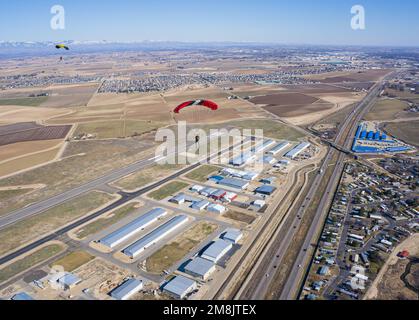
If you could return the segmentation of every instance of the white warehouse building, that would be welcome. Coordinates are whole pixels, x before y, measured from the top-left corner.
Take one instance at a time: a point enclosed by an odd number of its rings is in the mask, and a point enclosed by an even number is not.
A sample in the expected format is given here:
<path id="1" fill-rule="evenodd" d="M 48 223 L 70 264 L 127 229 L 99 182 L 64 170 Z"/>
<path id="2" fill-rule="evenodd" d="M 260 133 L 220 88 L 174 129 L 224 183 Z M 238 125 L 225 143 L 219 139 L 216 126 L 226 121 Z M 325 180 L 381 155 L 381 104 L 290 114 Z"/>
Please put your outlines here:
<path id="1" fill-rule="evenodd" d="M 145 236 L 127 248 L 123 250 L 123 253 L 132 259 L 136 258 L 139 255 L 148 248 L 155 244 L 174 231 L 179 228 L 183 225 L 188 222 L 189 218 L 185 215 L 181 215 L 175 217 L 166 223 Z"/>
<path id="2" fill-rule="evenodd" d="M 163 291 L 165 292 L 171 296 L 178 299 L 184 299 L 186 296 L 197 288 L 197 283 L 194 281 L 182 276 L 176 276 L 169 282 L 163 287 Z"/>
<path id="3" fill-rule="evenodd" d="M 98 242 L 112 249 L 121 244 L 147 227 L 154 223 L 167 214 L 166 210 L 159 208 L 157 208 L 150 211 L 126 225 L 105 237 Z"/>
<path id="4" fill-rule="evenodd" d="M 307 142 L 302 142 L 304 143 L 301 143 L 293 149 L 286 154 L 285 157 L 292 159 L 294 159 L 303 152 L 311 146 L 311 144 Z"/>
<path id="5" fill-rule="evenodd" d="M 216 267 L 214 263 L 208 260 L 204 259 L 200 257 L 197 257 L 186 265 L 184 269 L 186 273 L 194 277 L 201 278 L 199 279 L 206 280 L 216 269 Z"/>
<path id="6" fill-rule="evenodd" d="M 223 239 L 218 239 L 209 246 L 201 255 L 201 257 L 214 263 L 217 263 L 221 258 L 225 256 L 225 254 L 233 248 L 233 243 L 229 241 L 221 240 Z"/>

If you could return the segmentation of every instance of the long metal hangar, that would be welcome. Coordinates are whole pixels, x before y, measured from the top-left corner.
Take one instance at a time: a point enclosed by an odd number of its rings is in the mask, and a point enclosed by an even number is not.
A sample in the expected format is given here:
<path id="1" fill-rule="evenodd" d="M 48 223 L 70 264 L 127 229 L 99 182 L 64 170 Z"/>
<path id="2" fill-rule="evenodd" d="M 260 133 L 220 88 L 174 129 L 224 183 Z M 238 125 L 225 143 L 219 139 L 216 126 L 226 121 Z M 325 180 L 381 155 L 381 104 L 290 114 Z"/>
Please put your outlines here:
<path id="1" fill-rule="evenodd" d="M 144 251 L 151 246 L 155 244 L 169 234 L 177 229 L 181 226 L 188 222 L 189 218 L 185 215 L 180 215 L 173 218 L 169 221 L 148 234 L 124 250 L 123 249 L 123 253 L 132 259 L 136 258 L 139 255 Z"/>
<path id="2" fill-rule="evenodd" d="M 167 211 L 163 209 L 159 208 L 155 208 L 128 224 L 105 237 L 98 242 L 112 249 L 121 244 L 155 222 L 159 219 L 166 215 L 167 215 Z"/>

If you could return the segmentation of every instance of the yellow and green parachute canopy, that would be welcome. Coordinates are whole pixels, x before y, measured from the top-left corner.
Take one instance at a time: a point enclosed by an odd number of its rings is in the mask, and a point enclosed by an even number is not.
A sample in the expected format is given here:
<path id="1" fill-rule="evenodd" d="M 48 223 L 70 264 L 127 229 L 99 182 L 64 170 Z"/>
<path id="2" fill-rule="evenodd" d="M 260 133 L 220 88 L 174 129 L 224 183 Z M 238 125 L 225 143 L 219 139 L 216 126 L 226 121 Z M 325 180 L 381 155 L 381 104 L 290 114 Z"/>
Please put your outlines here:
<path id="1" fill-rule="evenodd" d="M 69 47 L 63 44 L 58 44 L 54 47 L 56 47 L 56 49 L 61 49 L 70 50 Z"/>

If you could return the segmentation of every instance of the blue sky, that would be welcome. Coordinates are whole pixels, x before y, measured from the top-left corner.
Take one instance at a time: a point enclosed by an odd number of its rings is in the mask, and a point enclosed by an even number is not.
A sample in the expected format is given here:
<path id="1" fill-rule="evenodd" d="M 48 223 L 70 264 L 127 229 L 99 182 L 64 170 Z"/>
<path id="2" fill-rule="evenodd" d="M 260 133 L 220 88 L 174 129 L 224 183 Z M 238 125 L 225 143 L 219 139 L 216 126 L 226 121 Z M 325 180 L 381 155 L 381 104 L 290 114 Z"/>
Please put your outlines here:
<path id="1" fill-rule="evenodd" d="M 412 0 L 263 0 L 119 0 L 0 0 L 0 40 L 12 41 L 69 40 L 99 40 L 122 41 L 159 40 L 196 42 L 205 41 L 240 41 L 303 44 L 396 45 L 419 46 L 419 1 Z M 362 4 L 366 10 L 366 31 L 353 31 L 350 26 L 351 17 L 350 8 L 356 4 Z M 52 31 L 50 25 L 51 16 L 50 9 L 55 4 L 63 5 L 66 11 L 66 30 Z"/>

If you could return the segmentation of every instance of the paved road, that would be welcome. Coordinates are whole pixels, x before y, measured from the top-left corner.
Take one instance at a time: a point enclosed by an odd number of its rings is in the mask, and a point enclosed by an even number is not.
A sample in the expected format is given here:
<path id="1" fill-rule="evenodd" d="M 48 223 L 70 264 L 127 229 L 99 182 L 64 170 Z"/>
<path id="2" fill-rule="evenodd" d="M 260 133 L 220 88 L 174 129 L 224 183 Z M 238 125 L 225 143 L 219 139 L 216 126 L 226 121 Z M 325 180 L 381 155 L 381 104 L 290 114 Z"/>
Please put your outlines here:
<path id="1" fill-rule="evenodd" d="M 161 185 L 179 177 L 196 168 L 201 165 L 201 161 L 194 164 L 177 172 L 172 175 L 133 193 L 128 193 L 120 192 L 121 198 L 107 207 L 100 210 L 92 214 L 74 222 L 69 225 L 62 228 L 57 231 L 46 236 L 20 249 L 1 258 L 0 259 L 0 265 L 4 264 L 52 240 L 56 239 L 62 235 L 94 219 L 126 203 L 140 196 L 145 194 Z M 232 146 L 210 156 L 206 159 L 208 162 L 224 153 L 230 151 L 237 146 Z"/>
<path id="2" fill-rule="evenodd" d="M 324 216 L 327 212 L 326 207 L 330 200 L 330 195 L 334 193 L 336 185 L 339 181 L 343 172 L 345 154 L 339 154 L 338 163 L 335 168 L 331 178 L 327 186 L 326 191 L 321 200 L 317 210 L 313 221 L 304 241 L 303 248 L 299 253 L 286 282 L 280 296 L 280 300 L 289 300 L 294 299 L 296 292 L 299 288 L 300 281 L 307 272 L 308 271 L 302 267 L 305 267 L 311 259 L 312 255 L 309 250 L 310 245 L 317 245 L 317 241 L 315 239 L 320 227 L 320 223 L 324 221 Z M 343 137 L 345 140 L 343 147 L 346 149 L 350 149 L 358 123 L 372 106 L 382 88 L 383 81 L 376 85 L 358 106 L 351 116 L 347 118 L 338 135 L 335 141 L 339 143 Z M 348 135 L 345 137 L 343 136 L 348 128 L 350 129 Z"/>
<path id="3" fill-rule="evenodd" d="M 10 225 L 45 211 L 58 205 L 94 190 L 98 189 L 133 173 L 137 172 L 161 159 L 161 157 L 153 156 L 147 159 L 144 159 L 122 168 L 113 171 L 108 174 L 72 189 L 39 202 L 33 204 L 0 217 L 0 230 Z M 173 155 L 172 153 L 167 156 Z M 192 143 L 188 147 L 194 144 Z M 214 137 L 210 137 L 210 139 Z"/>
<path id="4" fill-rule="evenodd" d="M 264 269 L 259 271 L 257 285 L 256 289 L 252 292 L 251 299 L 263 299 L 266 297 L 271 281 L 283 259 L 298 230 L 305 212 L 305 208 L 307 208 L 315 195 L 319 186 L 334 155 L 338 151 L 331 149 L 328 153 L 322 165 L 320 173 L 316 177 L 309 191 L 292 222 L 291 227 L 284 232 L 278 233 L 278 239 L 273 239 L 268 247 L 265 249 L 265 253 L 271 252 L 270 247 L 276 246 L 277 248 L 274 255 L 262 257 L 265 259 L 270 259 L 270 261 Z M 344 155 L 340 154 L 337 166 L 327 187 L 326 192 L 319 205 L 319 207 L 312 225 L 308 232 L 302 249 L 300 253 L 291 275 L 287 280 L 281 299 L 288 299 L 288 294 L 284 295 L 284 292 L 291 293 L 298 275 L 299 265 L 302 265 L 302 257 L 304 257 L 313 237 L 318 229 L 318 224 L 321 219 L 322 208 L 326 205 L 329 199 L 328 195 L 332 192 L 337 179 L 340 179 L 340 174 L 343 170 L 343 165 Z M 340 142 L 349 125 L 356 123 L 359 117 L 354 118 L 359 111 L 370 105 L 379 92 L 381 85 L 379 84 L 361 101 L 352 116 L 347 118 L 335 140 L 335 145 Z M 340 148 L 345 151 L 350 149 L 350 144 L 345 144 L 344 148 Z M 347 139 L 351 143 L 351 139 Z"/>

